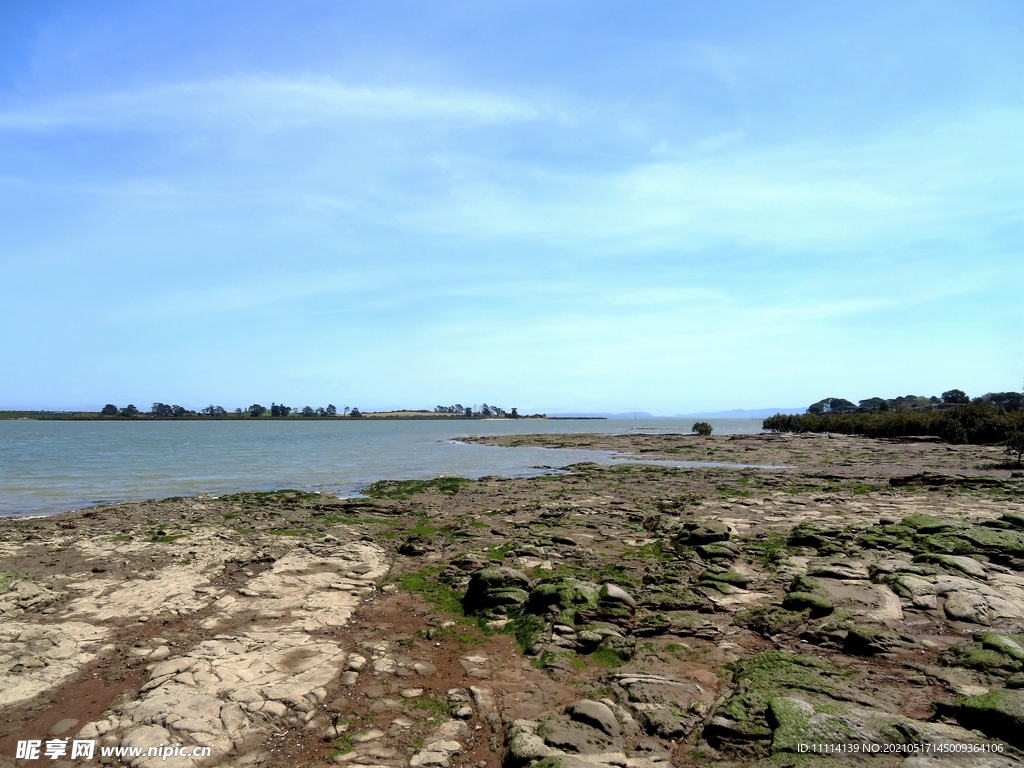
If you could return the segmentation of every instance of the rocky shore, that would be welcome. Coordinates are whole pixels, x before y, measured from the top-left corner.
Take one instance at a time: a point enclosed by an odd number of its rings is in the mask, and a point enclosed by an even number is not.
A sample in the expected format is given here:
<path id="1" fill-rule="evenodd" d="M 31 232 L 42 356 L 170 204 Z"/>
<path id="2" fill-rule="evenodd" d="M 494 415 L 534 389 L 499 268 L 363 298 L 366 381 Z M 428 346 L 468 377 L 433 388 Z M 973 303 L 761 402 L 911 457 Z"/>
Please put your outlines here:
<path id="1" fill-rule="evenodd" d="M 105 748 L 184 743 L 211 748 L 209 758 L 95 757 L 91 762 L 140 766 L 387 766 L 391 768 L 659 768 L 706 765 L 803 765 L 840 759 L 909 767 L 1019 764 L 1024 739 L 1024 475 L 1003 468 L 1000 448 L 810 436 L 759 435 L 701 438 L 685 435 L 511 435 L 477 442 L 616 450 L 651 458 L 767 465 L 788 468 L 578 465 L 540 478 L 380 482 L 356 500 L 290 491 L 117 504 L 42 518 L 0 520 L 0 768 L 39 763 L 14 757 L 19 739 L 92 739 Z"/>

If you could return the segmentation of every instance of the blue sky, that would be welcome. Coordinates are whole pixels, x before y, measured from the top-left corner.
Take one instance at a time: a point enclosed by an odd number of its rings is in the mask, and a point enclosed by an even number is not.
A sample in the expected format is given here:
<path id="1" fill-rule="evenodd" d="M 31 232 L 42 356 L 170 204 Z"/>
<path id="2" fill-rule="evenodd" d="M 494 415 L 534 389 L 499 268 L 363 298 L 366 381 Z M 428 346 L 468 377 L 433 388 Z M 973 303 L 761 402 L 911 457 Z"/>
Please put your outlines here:
<path id="1" fill-rule="evenodd" d="M 821 398 L 1020 390 L 1024 374 L 1024 6 L 1018 2 L 820 3 L 764 2 L 262 2 L 86 3 L 7 0 L 0 7 L 0 323 L 4 341 L 0 407 L 84 408 L 165 401 L 193 407 L 277 402 L 376 409 L 485 401 L 526 411 L 642 409 L 660 414 L 807 404 Z"/>

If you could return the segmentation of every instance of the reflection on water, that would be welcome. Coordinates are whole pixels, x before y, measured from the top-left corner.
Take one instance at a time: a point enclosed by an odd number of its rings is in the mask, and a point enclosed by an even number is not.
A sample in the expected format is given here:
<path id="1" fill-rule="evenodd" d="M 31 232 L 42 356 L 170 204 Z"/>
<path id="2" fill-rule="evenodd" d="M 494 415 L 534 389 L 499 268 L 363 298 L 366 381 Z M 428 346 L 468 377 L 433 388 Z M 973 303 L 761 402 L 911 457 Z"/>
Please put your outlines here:
<path id="1" fill-rule="evenodd" d="M 192 421 L 126 422 L 0 421 L 0 515 L 47 513 L 103 502 L 288 487 L 350 495 L 377 479 L 426 479 L 446 474 L 476 478 L 487 475 L 528 476 L 540 473 L 538 466 L 556 467 L 584 461 L 615 463 L 613 454 L 598 451 L 533 448 L 498 448 L 460 443 L 459 436 L 544 433 L 621 433 L 634 429 L 688 432 L 694 419 L 630 420 L 330 421 Z M 760 419 L 709 419 L 718 435 L 760 432 Z"/>

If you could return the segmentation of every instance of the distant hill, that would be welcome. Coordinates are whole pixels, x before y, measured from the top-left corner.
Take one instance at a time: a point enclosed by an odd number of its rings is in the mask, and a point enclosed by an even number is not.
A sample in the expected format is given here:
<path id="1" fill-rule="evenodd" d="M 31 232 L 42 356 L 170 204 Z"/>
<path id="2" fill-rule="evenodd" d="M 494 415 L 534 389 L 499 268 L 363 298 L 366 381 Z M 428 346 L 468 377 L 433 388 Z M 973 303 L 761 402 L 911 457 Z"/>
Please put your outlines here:
<path id="1" fill-rule="evenodd" d="M 549 413 L 548 417 L 563 418 L 582 418 L 631 419 L 686 418 L 767 418 L 778 413 L 787 414 L 804 414 L 807 408 L 801 407 L 799 408 L 769 408 L 748 410 L 736 409 L 726 411 L 677 414 L 670 416 L 657 416 L 645 411 L 633 411 L 616 413 L 608 412 L 583 412 L 561 413 Z"/>
<path id="2" fill-rule="evenodd" d="M 641 411 L 630 411 L 621 413 L 599 412 L 559 413 L 549 413 L 547 417 L 562 418 L 594 418 L 617 419 L 646 419 L 659 418 L 647 412 Z"/>
<path id="3" fill-rule="evenodd" d="M 746 410 L 742 409 L 735 409 L 726 411 L 693 413 L 689 414 L 677 414 L 674 418 L 687 418 L 691 417 L 712 418 L 766 418 L 774 415 L 778 413 L 787 414 L 803 414 L 806 410 L 805 406 L 798 408 L 770 408 Z"/>

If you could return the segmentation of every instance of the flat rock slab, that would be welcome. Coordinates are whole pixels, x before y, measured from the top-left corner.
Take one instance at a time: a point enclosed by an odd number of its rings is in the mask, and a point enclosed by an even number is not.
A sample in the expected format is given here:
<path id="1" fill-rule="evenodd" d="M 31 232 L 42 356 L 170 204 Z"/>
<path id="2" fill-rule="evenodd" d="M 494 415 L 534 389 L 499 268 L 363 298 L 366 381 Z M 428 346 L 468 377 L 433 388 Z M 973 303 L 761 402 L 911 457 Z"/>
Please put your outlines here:
<path id="1" fill-rule="evenodd" d="M 316 553 L 298 547 L 277 561 L 271 569 L 248 582 L 253 597 L 242 596 L 220 604 L 223 618 L 272 608 L 279 619 L 277 625 L 255 625 L 246 632 L 203 641 L 184 654 L 156 663 L 149 668 L 150 678 L 136 698 L 108 717 L 112 727 L 104 728 L 106 743 L 125 743 L 147 729 L 158 728 L 165 740 L 212 747 L 215 761 L 243 748 L 250 749 L 279 728 L 278 721 L 292 715 L 302 720 L 324 702 L 327 687 L 352 658 L 334 641 L 312 637 L 309 631 L 345 624 L 362 596 L 374 589 L 374 581 L 388 570 L 384 552 L 374 545 L 360 542 L 339 545 L 333 551 Z M 84 738 L 96 737 L 100 729 L 96 723 L 89 723 L 79 733 Z"/>
<path id="2" fill-rule="evenodd" d="M 0 706 L 7 706 L 28 700 L 63 683 L 77 673 L 82 666 L 93 660 L 111 634 L 110 629 L 78 621 L 42 625 L 17 621 L 0 622 Z"/>
<path id="3" fill-rule="evenodd" d="M 825 578 L 818 578 L 818 582 L 836 608 L 846 609 L 865 622 L 885 624 L 903 621 L 903 610 L 898 596 L 885 585 L 854 581 Z"/>

